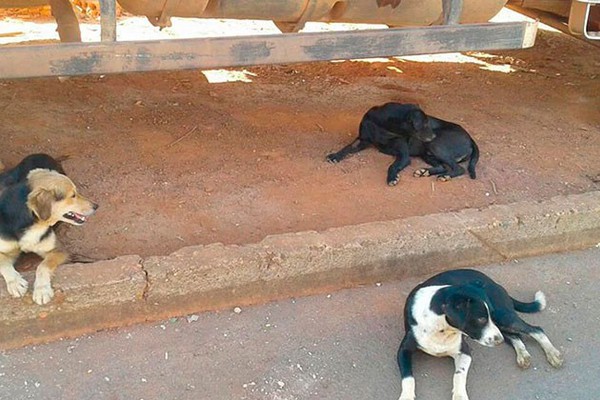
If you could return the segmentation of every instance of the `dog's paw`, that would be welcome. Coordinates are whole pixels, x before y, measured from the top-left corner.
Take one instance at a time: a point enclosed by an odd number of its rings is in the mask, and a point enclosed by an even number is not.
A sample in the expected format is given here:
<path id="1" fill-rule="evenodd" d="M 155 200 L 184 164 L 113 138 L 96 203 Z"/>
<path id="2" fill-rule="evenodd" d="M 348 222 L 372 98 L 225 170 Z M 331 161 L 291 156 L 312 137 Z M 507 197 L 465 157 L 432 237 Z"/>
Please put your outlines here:
<path id="1" fill-rule="evenodd" d="M 529 353 L 525 353 L 527 354 L 519 354 L 517 357 L 517 365 L 522 369 L 526 369 L 530 368 L 531 364 L 531 357 Z"/>
<path id="2" fill-rule="evenodd" d="M 557 349 L 554 349 L 547 352 L 546 353 L 546 357 L 549 363 L 555 368 L 560 368 L 563 364 L 564 360 L 561 354 Z"/>
<path id="3" fill-rule="evenodd" d="M 397 178 L 389 179 L 388 178 L 387 185 L 392 187 L 397 185 L 399 182 L 400 178 L 399 177 L 395 177 Z"/>
<path id="4" fill-rule="evenodd" d="M 415 396 L 406 395 L 402 394 L 399 399 L 400 400 L 415 400 Z"/>
<path id="5" fill-rule="evenodd" d="M 387 181 L 387 185 L 390 186 L 395 186 L 399 183 L 400 179 L 400 172 L 395 173 L 389 173 L 388 171 Z"/>
<path id="6" fill-rule="evenodd" d="M 33 301 L 39 305 L 43 305 L 48 303 L 54 296 L 54 292 L 50 284 L 43 284 L 45 285 L 35 286 L 33 294 Z"/>
<path id="7" fill-rule="evenodd" d="M 10 295 L 15 298 L 19 298 L 24 296 L 27 291 L 28 286 L 28 282 L 19 274 L 15 273 L 14 278 L 6 281 L 7 289 Z"/>
<path id="8" fill-rule="evenodd" d="M 416 177 L 426 177 L 430 176 L 430 174 L 429 169 L 425 168 L 421 168 L 414 171 L 413 176 Z"/>
<path id="9" fill-rule="evenodd" d="M 453 393 L 452 400 L 469 400 L 468 395 L 465 393 Z"/>
<path id="10" fill-rule="evenodd" d="M 453 178 L 449 175 L 441 175 L 437 177 L 437 181 L 442 182 L 446 182 L 451 180 Z"/>
<path id="11" fill-rule="evenodd" d="M 327 162 L 334 164 L 335 164 L 342 160 L 341 159 L 337 154 L 338 153 L 331 153 L 333 154 L 329 154 L 326 158 Z"/>

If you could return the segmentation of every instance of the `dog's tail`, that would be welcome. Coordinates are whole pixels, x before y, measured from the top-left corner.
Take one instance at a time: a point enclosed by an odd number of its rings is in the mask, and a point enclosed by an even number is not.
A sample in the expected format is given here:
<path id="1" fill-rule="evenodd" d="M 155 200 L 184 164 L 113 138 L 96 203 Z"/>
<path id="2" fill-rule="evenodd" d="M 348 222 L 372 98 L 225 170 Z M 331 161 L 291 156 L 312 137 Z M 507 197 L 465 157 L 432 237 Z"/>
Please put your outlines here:
<path id="1" fill-rule="evenodd" d="M 475 167 L 479 159 L 479 150 L 477 145 L 473 139 L 471 139 L 472 151 L 470 159 L 468 165 L 468 169 L 469 175 L 471 179 L 476 179 L 476 174 Z"/>
<path id="2" fill-rule="evenodd" d="M 527 303 L 521 302 L 511 297 L 514 305 L 515 310 L 522 313 L 535 313 L 543 310 L 546 306 L 546 297 L 542 291 L 535 292 L 535 301 Z"/>

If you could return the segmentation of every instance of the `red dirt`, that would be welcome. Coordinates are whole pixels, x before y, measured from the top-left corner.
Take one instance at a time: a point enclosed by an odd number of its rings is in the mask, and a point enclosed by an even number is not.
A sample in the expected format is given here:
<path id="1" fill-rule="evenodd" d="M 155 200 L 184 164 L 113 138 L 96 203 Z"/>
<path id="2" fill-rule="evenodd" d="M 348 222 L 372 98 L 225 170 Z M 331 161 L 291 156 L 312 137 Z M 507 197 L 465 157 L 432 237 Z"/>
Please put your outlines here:
<path id="1" fill-rule="evenodd" d="M 394 61 L 387 63 L 327 63 L 251 68 L 253 83 L 209 84 L 199 71 L 136 74 L 74 78 L 62 83 L 54 78 L 0 82 L 1 135 L 3 144 L 0 159 L 9 167 L 33 151 L 72 156 L 63 166 L 85 194 L 102 205 L 97 214 L 84 227 L 60 229 L 60 236 L 70 251 L 97 259 L 126 254 L 166 254 L 186 245 L 255 242 L 270 234 L 332 227 L 525 200 L 542 200 L 558 194 L 578 193 L 599 189 L 594 179 L 600 172 L 600 53 L 597 48 L 560 34 L 541 32 L 533 50 L 491 52 L 498 57 L 482 59 L 490 64 L 512 64 L 518 71 L 509 74 L 484 70 L 472 63 L 425 63 Z M 430 178 L 412 178 L 412 171 L 423 164 L 416 160 L 404 172 L 398 187 L 386 187 L 385 174 L 391 158 L 370 149 L 337 165 L 326 164 L 324 156 L 346 144 L 356 135 L 358 122 L 368 107 L 388 101 L 418 102 L 428 113 L 463 124 L 477 141 L 482 152 L 476 181 L 465 178 L 441 184 Z"/>

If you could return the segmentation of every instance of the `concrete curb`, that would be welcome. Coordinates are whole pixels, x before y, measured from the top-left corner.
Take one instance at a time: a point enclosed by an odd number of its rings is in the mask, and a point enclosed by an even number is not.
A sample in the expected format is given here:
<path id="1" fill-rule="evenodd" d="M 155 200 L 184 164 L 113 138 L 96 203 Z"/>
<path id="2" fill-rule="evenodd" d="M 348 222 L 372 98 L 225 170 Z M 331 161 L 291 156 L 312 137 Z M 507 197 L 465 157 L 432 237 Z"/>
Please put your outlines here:
<path id="1" fill-rule="evenodd" d="M 524 202 L 495 206 L 480 210 L 471 209 L 455 212 L 336 228 L 321 232 L 305 232 L 270 236 L 258 243 L 239 246 L 216 244 L 183 248 L 167 256 L 150 257 L 144 260 L 137 256 L 127 256 L 91 264 L 62 266 L 54 280 L 57 297 L 50 305 L 42 307 L 32 304 L 31 297 L 20 300 L 9 298 L 5 290 L 0 290 L 0 349 L 12 348 L 139 322 L 157 320 L 172 316 L 239 305 L 247 305 L 288 297 L 295 297 L 359 285 L 430 274 L 442 270 L 500 261 L 552 252 L 574 250 L 597 245 L 600 241 L 600 192 L 557 197 L 541 202 Z"/>

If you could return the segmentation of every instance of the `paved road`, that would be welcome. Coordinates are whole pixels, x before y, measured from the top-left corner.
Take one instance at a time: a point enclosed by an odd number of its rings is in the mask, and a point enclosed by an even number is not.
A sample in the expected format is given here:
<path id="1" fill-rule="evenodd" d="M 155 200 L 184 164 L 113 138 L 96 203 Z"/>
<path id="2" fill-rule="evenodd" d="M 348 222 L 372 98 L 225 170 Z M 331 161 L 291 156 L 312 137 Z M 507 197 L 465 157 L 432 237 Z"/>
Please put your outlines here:
<path id="1" fill-rule="evenodd" d="M 400 390 L 399 374 L 395 362 L 395 353 L 402 335 L 401 310 L 405 298 L 418 279 L 343 291 L 321 296 L 284 301 L 234 312 L 226 311 L 170 320 L 162 323 L 104 332 L 82 338 L 0 353 L 0 399 L 104 399 L 113 400 L 127 399 L 294 400 L 298 399 L 347 400 L 397 400 Z M 468 384 L 471 400 L 580 400 L 600 399 L 600 299 L 600 249 L 528 259 L 480 268 L 504 284 L 512 294 L 528 301 L 539 288 L 545 291 L 550 305 L 543 313 L 525 317 L 529 322 L 542 325 L 555 345 L 564 352 L 566 363 L 560 371 L 551 369 L 535 343 L 526 342 L 533 357 L 531 370 L 521 371 L 516 365 L 512 349 L 504 345 L 490 350 L 473 343 L 474 359 Z M 417 398 L 425 400 L 451 399 L 452 368 L 451 359 L 436 359 L 423 355 L 416 358 Z"/>

